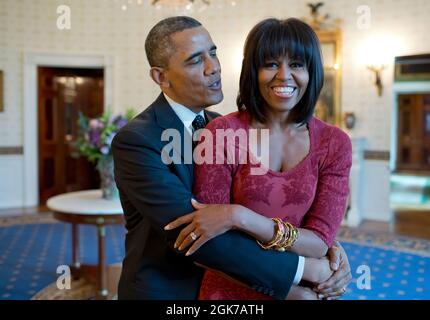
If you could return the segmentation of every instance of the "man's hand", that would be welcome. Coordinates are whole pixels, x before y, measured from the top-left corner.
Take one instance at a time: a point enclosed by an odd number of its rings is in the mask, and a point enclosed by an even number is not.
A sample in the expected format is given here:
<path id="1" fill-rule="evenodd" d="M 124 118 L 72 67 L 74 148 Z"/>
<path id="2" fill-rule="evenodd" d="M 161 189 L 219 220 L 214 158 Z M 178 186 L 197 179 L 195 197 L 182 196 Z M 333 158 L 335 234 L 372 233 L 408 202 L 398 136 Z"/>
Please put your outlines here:
<path id="1" fill-rule="evenodd" d="M 348 259 L 346 254 L 343 248 L 338 241 L 335 241 L 333 245 L 328 252 L 328 256 L 330 263 L 331 268 L 335 271 L 331 277 L 326 281 L 318 285 L 313 290 L 318 293 L 320 298 L 324 298 L 329 300 L 333 300 L 338 299 L 346 292 L 346 288 L 352 279 L 351 271 Z"/>
<path id="2" fill-rule="evenodd" d="M 175 242 L 174 247 L 183 250 L 191 245 L 192 245 L 186 254 L 187 256 L 193 253 L 205 243 L 211 239 L 228 231 L 234 228 L 233 217 L 234 211 L 237 207 L 236 205 L 228 204 L 202 204 L 193 199 L 192 200 L 192 205 L 197 210 L 192 213 L 182 216 L 165 226 L 164 230 L 171 230 L 183 225 L 188 224 L 182 230 Z"/>

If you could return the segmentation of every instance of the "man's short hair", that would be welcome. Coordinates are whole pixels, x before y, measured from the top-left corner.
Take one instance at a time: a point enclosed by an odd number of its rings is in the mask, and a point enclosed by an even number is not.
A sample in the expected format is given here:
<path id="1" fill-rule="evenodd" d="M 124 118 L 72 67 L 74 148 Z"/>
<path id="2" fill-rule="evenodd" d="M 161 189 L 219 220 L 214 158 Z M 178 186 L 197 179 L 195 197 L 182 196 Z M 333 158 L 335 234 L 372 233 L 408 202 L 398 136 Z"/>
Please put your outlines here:
<path id="1" fill-rule="evenodd" d="M 151 67 L 166 67 L 168 64 L 168 58 L 175 49 L 171 39 L 171 35 L 177 32 L 180 32 L 184 30 L 201 26 L 201 23 L 193 18 L 185 16 L 177 16 L 164 19 L 157 23 L 150 31 L 145 42 L 145 49 L 148 61 Z"/>

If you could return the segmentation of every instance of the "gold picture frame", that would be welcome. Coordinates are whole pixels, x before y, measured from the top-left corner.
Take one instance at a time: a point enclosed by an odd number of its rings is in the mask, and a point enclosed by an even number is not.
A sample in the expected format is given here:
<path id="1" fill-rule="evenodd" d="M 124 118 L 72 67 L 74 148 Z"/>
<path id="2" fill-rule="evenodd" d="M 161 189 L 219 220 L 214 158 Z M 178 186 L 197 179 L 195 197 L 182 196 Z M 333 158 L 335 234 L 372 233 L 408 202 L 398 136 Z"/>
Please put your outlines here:
<path id="1" fill-rule="evenodd" d="M 3 72 L 4 71 L 0 70 L 0 112 L 4 111 L 4 102 L 3 85 Z"/>
<path id="2" fill-rule="evenodd" d="M 328 30 L 319 29 L 315 30 L 320 41 L 324 67 L 324 84 L 317 103 L 315 111 L 316 117 L 324 121 L 340 127 L 342 126 L 341 95 L 341 30 L 336 28 Z"/>

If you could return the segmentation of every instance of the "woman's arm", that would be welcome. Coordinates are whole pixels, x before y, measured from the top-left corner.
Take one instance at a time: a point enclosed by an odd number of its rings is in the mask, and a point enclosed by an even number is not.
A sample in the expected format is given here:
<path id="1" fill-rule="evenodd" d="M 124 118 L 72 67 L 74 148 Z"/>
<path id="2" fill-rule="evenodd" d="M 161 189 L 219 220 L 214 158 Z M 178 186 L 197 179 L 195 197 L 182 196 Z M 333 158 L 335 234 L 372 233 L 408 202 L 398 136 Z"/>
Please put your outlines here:
<path id="1" fill-rule="evenodd" d="M 185 224 L 189 224 L 180 232 L 175 244 L 175 248 L 182 250 L 186 249 L 192 244 L 191 248 L 188 250 L 187 255 L 192 254 L 206 242 L 215 237 L 232 229 L 236 229 L 249 234 L 256 239 L 262 242 L 270 242 L 274 236 L 276 230 L 274 221 L 243 206 L 239 205 L 232 205 L 234 210 L 226 210 L 226 206 L 213 204 L 211 205 L 203 204 L 193 201 L 193 206 L 198 210 L 169 223 L 166 229 L 173 229 Z M 311 258 L 320 258 L 325 256 L 327 251 L 327 247 L 323 241 L 310 230 L 303 229 L 299 229 L 300 234 L 296 242 L 289 250 L 303 256 Z M 199 238 L 195 241 L 190 235 L 192 231 Z M 219 210 L 207 210 L 213 206 L 217 206 Z"/>
<path id="2" fill-rule="evenodd" d="M 271 219 L 261 215 L 249 209 L 242 206 L 240 206 L 233 213 L 232 221 L 233 227 L 249 234 L 261 242 L 268 242 L 272 240 L 274 236 L 276 223 Z M 320 258 L 326 255 L 328 248 L 324 241 L 322 240 L 310 230 L 299 228 L 299 238 L 289 250 L 303 256 L 313 258 Z"/>
<path id="3" fill-rule="evenodd" d="M 342 131 L 338 128 L 333 128 L 331 134 L 326 157 L 323 162 L 318 174 L 317 191 L 311 207 L 305 216 L 301 227 L 311 231 L 321 239 L 322 239 L 327 246 L 331 247 L 336 236 L 339 227 L 345 214 L 347 203 L 347 199 L 349 192 L 349 175 L 352 163 L 352 150 L 351 141 L 347 134 Z"/>

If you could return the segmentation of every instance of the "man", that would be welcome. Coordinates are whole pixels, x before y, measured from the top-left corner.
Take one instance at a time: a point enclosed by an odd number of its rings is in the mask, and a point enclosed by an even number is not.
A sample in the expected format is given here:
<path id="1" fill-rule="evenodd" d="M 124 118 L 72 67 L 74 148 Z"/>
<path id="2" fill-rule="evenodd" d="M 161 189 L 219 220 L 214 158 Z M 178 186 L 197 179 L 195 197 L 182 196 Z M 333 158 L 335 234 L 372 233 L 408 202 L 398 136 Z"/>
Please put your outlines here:
<path id="1" fill-rule="evenodd" d="M 193 164 L 186 161 L 191 155 L 191 147 L 187 148 L 193 132 L 218 115 L 204 109 L 223 100 L 220 75 L 221 71 L 214 44 L 209 34 L 198 21 L 188 17 L 172 17 L 161 21 L 150 31 L 145 44 L 146 53 L 151 67 L 150 76 L 159 86 L 162 92 L 156 101 L 120 131 L 113 140 L 115 175 L 126 220 L 126 255 L 124 259 L 118 294 L 119 299 L 197 299 L 203 271 L 196 263 L 219 271 L 259 291 L 279 299 L 286 297 L 293 283 L 298 283 L 307 267 L 305 259 L 290 252 L 280 254 L 274 251 L 261 249 L 253 239 L 236 231 L 230 231 L 209 241 L 189 258 L 172 247 L 180 231 L 165 231 L 164 227 L 170 222 L 194 210 L 191 204 L 193 175 Z M 331 261 L 340 265 L 339 270 L 325 283 L 327 296 L 338 297 L 351 278 L 347 260 L 342 248 L 338 246 L 330 251 Z M 163 149 L 168 143 L 162 136 L 165 129 L 176 129 L 181 135 L 181 144 L 171 151 L 182 159 L 181 163 L 166 163 L 163 159 Z M 233 210 L 234 206 L 225 205 L 225 210 Z"/>

